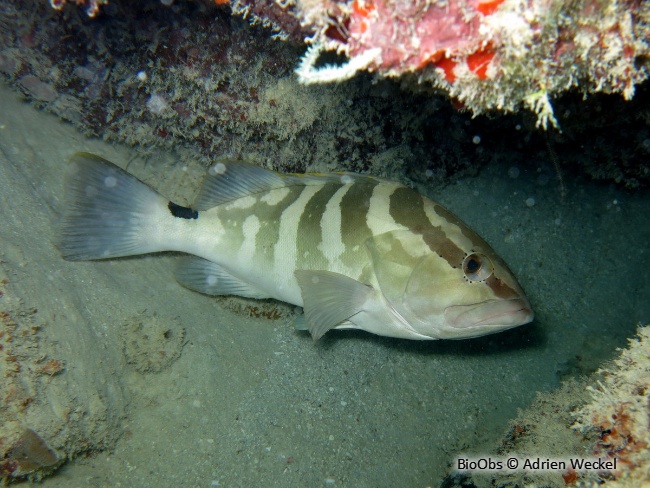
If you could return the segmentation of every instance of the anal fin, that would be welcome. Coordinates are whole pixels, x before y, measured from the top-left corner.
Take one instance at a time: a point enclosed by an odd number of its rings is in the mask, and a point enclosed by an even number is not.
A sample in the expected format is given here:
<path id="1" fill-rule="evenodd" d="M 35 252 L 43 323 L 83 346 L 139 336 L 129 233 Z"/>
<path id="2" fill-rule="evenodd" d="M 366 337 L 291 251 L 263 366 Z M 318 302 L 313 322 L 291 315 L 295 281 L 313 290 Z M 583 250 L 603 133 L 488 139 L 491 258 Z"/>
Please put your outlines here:
<path id="1" fill-rule="evenodd" d="M 208 295 L 216 296 L 225 295 L 235 295 L 248 298 L 261 299 L 270 298 L 268 294 L 234 276 L 216 263 L 194 256 L 183 258 L 177 268 L 175 274 L 177 281 L 186 288 Z"/>

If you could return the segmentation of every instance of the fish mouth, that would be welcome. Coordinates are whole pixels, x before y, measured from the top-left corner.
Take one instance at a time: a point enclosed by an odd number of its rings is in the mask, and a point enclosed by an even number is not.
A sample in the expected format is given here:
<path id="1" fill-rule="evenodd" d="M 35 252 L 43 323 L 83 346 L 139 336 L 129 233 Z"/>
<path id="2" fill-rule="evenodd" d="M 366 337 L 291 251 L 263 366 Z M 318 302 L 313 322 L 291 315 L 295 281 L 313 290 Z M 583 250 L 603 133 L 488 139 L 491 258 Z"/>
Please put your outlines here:
<path id="1" fill-rule="evenodd" d="M 447 307 L 443 313 L 448 324 L 457 329 L 476 328 L 502 329 L 514 327 L 531 322 L 534 318 L 534 314 L 528 301 L 522 298 L 507 300 L 492 300 L 470 305 L 459 305 Z"/>

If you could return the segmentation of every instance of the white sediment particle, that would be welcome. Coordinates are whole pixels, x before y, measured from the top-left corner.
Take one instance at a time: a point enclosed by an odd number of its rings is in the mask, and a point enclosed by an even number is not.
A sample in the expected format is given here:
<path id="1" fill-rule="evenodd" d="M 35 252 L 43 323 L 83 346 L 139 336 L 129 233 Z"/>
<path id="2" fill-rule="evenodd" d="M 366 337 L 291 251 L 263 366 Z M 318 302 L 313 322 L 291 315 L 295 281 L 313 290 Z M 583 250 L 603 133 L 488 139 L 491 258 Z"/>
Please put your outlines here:
<path id="1" fill-rule="evenodd" d="M 166 100 L 161 95 L 157 94 L 152 94 L 146 103 L 147 109 L 154 114 L 158 115 L 165 111 L 168 107 Z"/>
<path id="2" fill-rule="evenodd" d="M 117 180 L 115 177 L 111 176 L 106 176 L 108 177 L 104 178 L 104 185 L 108 188 L 112 188 L 116 186 L 117 184 Z"/>
<path id="3" fill-rule="evenodd" d="M 520 175 L 520 171 L 518 167 L 514 166 L 513 166 L 509 168 L 508 172 L 508 176 L 511 178 L 516 179 Z"/>
<path id="4" fill-rule="evenodd" d="M 209 168 L 208 172 L 212 175 L 222 175 L 226 173 L 227 168 L 225 164 L 221 162 L 218 162 Z"/>
<path id="5" fill-rule="evenodd" d="M 353 180 L 351 176 L 349 175 L 342 175 L 341 177 L 341 181 L 343 184 L 347 184 L 352 183 Z"/>

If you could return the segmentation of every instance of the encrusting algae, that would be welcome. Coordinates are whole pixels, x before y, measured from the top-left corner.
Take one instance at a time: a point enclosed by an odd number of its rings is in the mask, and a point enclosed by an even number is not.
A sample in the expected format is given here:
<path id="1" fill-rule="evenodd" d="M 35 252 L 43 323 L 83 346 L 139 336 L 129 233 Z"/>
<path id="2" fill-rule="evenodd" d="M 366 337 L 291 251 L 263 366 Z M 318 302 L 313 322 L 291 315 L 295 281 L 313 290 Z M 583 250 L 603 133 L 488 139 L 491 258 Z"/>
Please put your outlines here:
<path id="1" fill-rule="evenodd" d="M 473 472 L 470 485 L 478 488 L 527 486 L 560 487 L 568 486 L 620 488 L 649 488 L 650 482 L 650 324 L 638 328 L 637 337 L 630 339 L 628 348 L 621 351 L 618 358 L 606 364 L 589 378 L 565 381 L 560 388 L 550 393 L 539 393 L 533 404 L 515 418 L 495 451 L 497 456 L 524 459 L 573 459 L 598 460 L 607 463 L 616 460 L 614 469 L 578 471 L 571 468 L 534 471 L 517 471 Z"/>
<path id="2" fill-rule="evenodd" d="M 577 420 L 573 428 L 595 442 L 594 455 L 598 457 L 617 459 L 617 469 L 612 472 L 610 479 L 600 480 L 588 480 L 595 484 L 605 480 L 605 487 L 650 487 L 650 325 L 639 327 L 636 338 L 630 339 L 628 348 L 622 351 L 620 357 L 597 372 L 598 379 L 595 386 L 586 387 L 592 398 L 591 402 L 579 409 L 575 414 Z"/>

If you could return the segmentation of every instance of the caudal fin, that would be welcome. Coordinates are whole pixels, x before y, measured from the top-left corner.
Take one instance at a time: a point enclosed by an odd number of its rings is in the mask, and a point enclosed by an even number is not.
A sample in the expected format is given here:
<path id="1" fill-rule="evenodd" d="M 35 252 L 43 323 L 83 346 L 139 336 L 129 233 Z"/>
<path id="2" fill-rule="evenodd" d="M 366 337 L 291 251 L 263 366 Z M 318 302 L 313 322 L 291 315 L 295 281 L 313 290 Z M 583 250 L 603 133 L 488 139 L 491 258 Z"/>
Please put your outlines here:
<path id="1" fill-rule="evenodd" d="M 160 229 L 156 229 L 156 223 L 169 214 L 167 208 L 168 201 L 136 178 L 104 159 L 90 153 L 78 153 L 72 156 L 67 189 L 67 202 L 62 222 L 60 250 L 64 258 L 70 260 L 82 260 L 99 259 L 141 254 L 162 250 L 159 240 Z"/>

